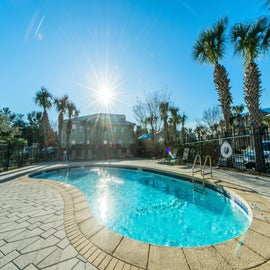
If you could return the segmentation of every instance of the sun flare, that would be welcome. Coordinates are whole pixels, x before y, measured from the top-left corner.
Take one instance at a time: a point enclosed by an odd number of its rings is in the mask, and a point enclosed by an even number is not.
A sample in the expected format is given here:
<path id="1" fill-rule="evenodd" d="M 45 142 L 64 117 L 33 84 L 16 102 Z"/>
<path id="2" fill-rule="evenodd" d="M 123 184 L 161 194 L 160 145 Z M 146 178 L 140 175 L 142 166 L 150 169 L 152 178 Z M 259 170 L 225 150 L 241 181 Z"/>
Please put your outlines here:
<path id="1" fill-rule="evenodd" d="M 98 103 L 102 104 L 103 105 L 110 105 L 112 102 L 114 97 L 114 93 L 113 89 L 106 87 L 102 88 L 97 92 L 98 99 Z"/>

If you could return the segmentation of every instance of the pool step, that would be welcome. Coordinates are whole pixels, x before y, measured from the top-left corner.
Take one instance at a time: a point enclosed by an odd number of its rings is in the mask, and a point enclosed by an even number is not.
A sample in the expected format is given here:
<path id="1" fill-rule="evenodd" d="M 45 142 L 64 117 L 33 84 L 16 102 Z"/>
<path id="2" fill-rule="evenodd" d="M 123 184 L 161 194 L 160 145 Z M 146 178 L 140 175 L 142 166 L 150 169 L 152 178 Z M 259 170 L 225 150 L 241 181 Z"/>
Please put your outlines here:
<path id="1" fill-rule="evenodd" d="M 194 178 L 193 185 L 193 191 L 195 191 L 205 195 L 206 193 L 205 188 L 205 184 L 204 180 L 195 180 Z"/>
<path id="2" fill-rule="evenodd" d="M 194 185 L 193 188 L 194 191 L 200 193 L 204 195 L 206 195 L 205 189 L 204 186 L 196 185 Z"/>

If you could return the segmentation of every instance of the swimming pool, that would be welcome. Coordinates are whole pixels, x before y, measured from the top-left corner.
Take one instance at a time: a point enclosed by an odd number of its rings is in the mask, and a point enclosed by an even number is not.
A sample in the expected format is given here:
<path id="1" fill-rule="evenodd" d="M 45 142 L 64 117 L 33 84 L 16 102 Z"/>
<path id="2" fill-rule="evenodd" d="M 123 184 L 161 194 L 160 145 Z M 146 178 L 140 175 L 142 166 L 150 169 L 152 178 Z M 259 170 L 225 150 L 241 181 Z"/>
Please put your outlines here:
<path id="1" fill-rule="evenodd" d="M 85 194 L 93 214 L 100 222 L 114 231 L 127 237 L 148 243 L 166 246 L 185 247 L 205 246 L 226 241 L 238 236 L 247 230 L 251 221 L 247 210 L 242 202 L 234 198 L 230 200 L 230 194 L 221 190 L 217 192 L 208 188 L 205 195 L 194 191 L 192 184 L 188 181 L 180 181 L 175 178 L 151 172 L 151 173 L 140 170 L 104 167 L 86 167 L 49 171 L 35 176 L 35 178 L 43 178 L 64 181 L 77 187 Z"/>

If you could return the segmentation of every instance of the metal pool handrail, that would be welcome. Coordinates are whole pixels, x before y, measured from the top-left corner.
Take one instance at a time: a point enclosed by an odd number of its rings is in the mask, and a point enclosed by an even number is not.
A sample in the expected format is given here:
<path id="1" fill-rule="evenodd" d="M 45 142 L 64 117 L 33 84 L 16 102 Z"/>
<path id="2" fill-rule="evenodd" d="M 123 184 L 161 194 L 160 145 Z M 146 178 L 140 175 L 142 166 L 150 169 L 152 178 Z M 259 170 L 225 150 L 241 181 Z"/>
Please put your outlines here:
<path id="1" fill-rule="evenodd" d="M 211 178 L 212 176 L 212 163 L 211 156 L 207 154 L 203 165 L 202 167 L 201 157 L 198 153 L 195 157 L 194 162 L 192 168 L 192 177 L 193 189 L 204 194 L 205 192 L 205 177 L 203 177 L 207 174 L 211 174 Z M 195 181 L 195 176 L 193 175 L 197 172 L 200 172 L 203 179 L 201 180 L 203 181 Z M 205 168 L 207 164 L 207 161 L 209 161 L 210 172 L 205 173 Z M 198 164 L 198 160 L 199 162 L 200 168 L 196 170 L 195 169 L 197 164 Z"/>
<path id="2" fill-rule="evenodd" d="M 206 156 L 202 170 L 202 176 L 204 180 L 204 175 L 209 174 L 211 174 L 211 178 L 213 177 L 212 172 L 212 160 L 210 155 L 206 155 Z M 205 173 L 205 168 L 207 164 L 207 162 L 209 159 L 209 166 L 210 172 Z"/>
<path id="3" fill-rule="evenodd" d="M 192 168 L 192 177 L 194 180 L 194 173 L 199 172 L 201 172 L 202 175 L 202 166 L 201 157 L 198 153 L 195 157 Z M 195 168 L 197 164 L 198 160 L 199 161 L 200 169 L 195 170 Z"/>

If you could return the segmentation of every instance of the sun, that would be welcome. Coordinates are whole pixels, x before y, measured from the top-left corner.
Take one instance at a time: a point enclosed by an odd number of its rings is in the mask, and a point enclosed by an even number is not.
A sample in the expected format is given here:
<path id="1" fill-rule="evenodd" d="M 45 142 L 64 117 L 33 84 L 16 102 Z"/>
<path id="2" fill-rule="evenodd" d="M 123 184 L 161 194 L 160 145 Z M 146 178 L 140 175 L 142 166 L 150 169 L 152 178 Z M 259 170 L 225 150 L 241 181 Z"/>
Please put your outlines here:
<path id="1" fill-rule="evenodd" d="M 108 87 L 103 87 L 98 91 L 97 92 L 98 103 L 102 105 L 106 105 L 107 106 L 111 104 L 114 98 L 114 93 L 113 89 L 112 89 Z"/>

